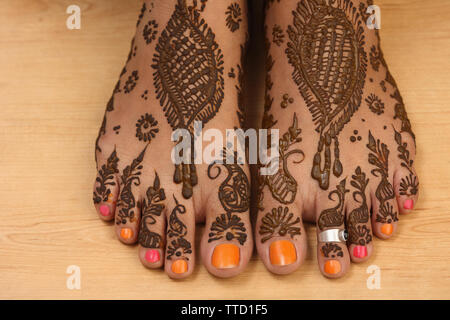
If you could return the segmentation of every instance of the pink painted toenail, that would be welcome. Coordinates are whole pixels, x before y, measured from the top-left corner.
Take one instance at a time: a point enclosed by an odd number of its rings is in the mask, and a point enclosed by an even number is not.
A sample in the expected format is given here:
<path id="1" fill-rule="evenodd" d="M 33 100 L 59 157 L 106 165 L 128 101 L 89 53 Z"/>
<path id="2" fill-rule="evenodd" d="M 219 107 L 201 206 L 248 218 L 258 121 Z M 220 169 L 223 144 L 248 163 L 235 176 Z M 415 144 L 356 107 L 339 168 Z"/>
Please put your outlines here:
<path id="1" fill-rule="evenodd" d="M 145 257 L 148 262 L 154 263 L 159 261 L 160 259 L 160 255 L 158 251 L 153 249 L 146 251 Z"/>
<path id="2" fill-rule="evenodd" d="M 408 199 L 404 201 L 404 209 L 409 210 L 413 209 L 414 203 L 412 199 Z"/>
<path id="3" fill-rule="evenodd" d="M 353 255 L 358 258 L 363 258 L 367 256 L 367 248 L 364 246 L 356 246 L 353 251 Z"/>
<path id="4" fill-rule="evenodd" d="M 108 216 L 110 212 L 110 210 L 108 206 L 106 205 L 101 205 L 100 207 L 100 211 L 101 215 L 106 216 Z"/>

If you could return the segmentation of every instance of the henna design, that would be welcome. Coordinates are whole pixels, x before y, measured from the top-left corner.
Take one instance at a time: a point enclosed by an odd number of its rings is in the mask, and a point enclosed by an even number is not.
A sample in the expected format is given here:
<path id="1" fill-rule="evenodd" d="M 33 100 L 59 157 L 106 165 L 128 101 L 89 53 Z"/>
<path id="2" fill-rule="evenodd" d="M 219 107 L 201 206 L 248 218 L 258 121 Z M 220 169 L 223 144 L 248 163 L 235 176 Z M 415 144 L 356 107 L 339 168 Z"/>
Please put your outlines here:
<path id="1" fill-rule="evenodd" d="M 362 137 L 357 134 L 359 133 L 358 130 L 354 130 L 353 133 L 354 135 L 350 137 L 350 141 L 353 143 L 357 141 L 361 141 L 362 139 Z"/>
<path id="2" fill-rule="evenodd" d="M 133 160 L 131 164 L 126 167 L 123 171 L 121 179 L 121 189 L 118 206 L 120 208 L 116 220 L 116 225 L 125 224 L 128 222 L 133 222 L 137 219 L 135 210 L 137 204 L 134 196 L 132 190 L 133 185 L 135 186 L 139 186 L 141 181 L 140 180 L 141 171 L 143 167 L 142 163 L 148 144 L 139 155 L 138 157 Z"/>
<path id="3" fill-rule="evenodd" d="M 345 194 L 350 191 L 345 188 L 346 183 L 346 179 L 344 179 L 336 186 L 336 190 L 330 191 L 328 198 L 333 201 L 335 201 L 332 196 L 336 194 L 338 202 L 336 206 L 329 209 L 324 210 L 320 213 L 319 218 L 317 224 L 320 230 L 322 231 L 328 228 L 339 227 L 344 224 L 344 206 Z"/>
<path id="4" fill-rule="evenodd" d="M 355 175 L 352 175 L 351 185 L 356 189 L 353 193 L 353 199 L 361 205 L 354 209 L 349 213 L 347 225 L 349 237 L 348 241 L 353 244 L 365 246 L 372 241 L 372 236 L 370 230 L 367 226 L 370 217 L 367 203 L 365 191 L 368 184 L 369 180 L 359 166 L 355 170 Z"/>
<path id="5" fill-rule="evenodd" d="M 137 27 L 139 26 L 142 20 L 147 9 L 146 4 L 145 2 L 144 2 L 139 15 L 138 18 L 136 26 Z"/>
<path id="6" fill-rule="evenodd" d="M 103 164 L 101 168 L 98 173 L 96 180 L 100 185 L 96 187 L 93 196 L 93 200 L 95 204 L 102 202 L 107 202 L 112 197 L 112 193 L 109 186 L 115 186 L 116 183 L 113 176 L 119 172 L 117 167 L 119 159 L 117 156 L 115 148 L 114 150 L 108 158 L 106 164 Z"/>
<path id="7" fill-rule="evenodd" d="M 338 245 L 334 243 L 326 243 L 322 246 L 321 251 L 324 257 L 328 258 L 332 258 L 343 257 L 344 255 L 341 247 Z"/>
<path id="8" fill-rule="evenodd" d="M 273 82 L 271 78 L 271 71 L 275 62 L 270 54 L 270 47 L 271 45 L 267 36 L 267 26 L 265 26 L 265 50 L 266 54 L 265 63 L 266 72 L 265 85 L 265 94 L 264 111 L 262 123 L 262 128 L 268 129 L 274 126 L 278 122 L 273 119 L 273 115 L 269 113 L 273 103 L 273 97 L 269 94 L 273 86 Z"/>
<path id="9" fill-rule="evenodd" d="M 405 195 L 409 197 L 417 194 L 419 185 L 418 179 L 412 169 L 415 160 L 410 159 L 410 154 L 407 143 L 402 141 L 402 137 L 400 133 L 394 129 L 395 135 L 395 140 L 398 145 L 397 149 L 399 153 L 398 156 L 401 161 L 401 166 L 405 168 L 409 171 L 409 176 L 402 178 L 400 184 L 400 194 Z"/>
<path id="10" fill-rule="evenodd" d="M 389 182 L 388 167 L 389 149 L 383 142 L 382 144 L 378 138 L 376 141 L 371 132 L 369 130 L 369 141 L 367 146 L 371 153 L 369 153 L 369 163 L 376 167 L 376 168 L 371 171 L 372 175 L 381 179 L 376 190 L 375 195 L 379 202 L 380 207 L 376 219 L 377 222 L 386 223 L 390 223 L 398 221 L 398 213 L 394 210 L 393 206 L 388 202 L 396 197 L 395 196 L 392 184 Z"/>
<path id="11" fill-rule="evenodd" d="M 259 233 L 262 237 L 260 242 L 264 243 L 275 235 L 282 236 L 282 237 L 288 235 L 293 239 L 295 235 L 301 235 L 300 218 L 298 217 L 293 221 L 294 214 L 289 212 L 289 208 L 280 206 L 277 208 L 273 208 L 272 211 L 267 213 L 262 219 L 262 223 L 260 228 Z"/>
<path id="12" fill-rule="evenodd" d="M 240 23 L 242 20 L 241 16 L 242 14 L 241 9 L 238 3 L 234 3 L 229 6 L 228 7 L 226 12 L 226 26 L 233 32 L 234 32 L 239 29 L 240 25 Z"/>
<path id="13" fill-rule="evenodd" d="M 194 120 L 200 121 L 204 124 L 214 117 L 221 105 L 224 95 L 223 62 L 223 55 L 215 39 L 215 35 L 199 14 L 204 8 L 206 1 L 201 1 L 201 8 L 197 9 L 197 1 L 194 1 L 192 6 L 187 6 L 186 0 L 178 0 L 173 13 L 165 29 L 161 34 L 157 44 L 152 66 L 155 70 L 154 75 L 154 82 L 156 93 L 167 119 L 173 130 L 181 128 L 189 130 L 192 134 Z M 193 192 L 193 188 L 197 183 L 195 164 L 188 164 L 175 165 L 174 183 L 183 183 L 182 193 L 184 198 L 190 198 Z M 194 157 L 194 151 L 190 156 Z"/>
<path id="14" fill-rule="evenodd" d="M 371 48 L 370 55 L 370 62 L 372 66 L 373 69 L 378 72 L 381 63 L 382 57 L 379 51 L 375 45 L 374 44 Z"/>
<path id="15" fill-rule="evenodd" d="M 192 253 L 191 244 L 189 241 L 184 238 L 187 234 L 187 226 L 178 218 L 177 213 L 182 214 L 186 214 L 186 209 L 184 205 L 180 204 L 174 195 L 173 195 L 176 205 L 172 211 L 169 217 L 168 228 L 168 232 L 167 234 L 169 238 L 175 238 L 170 243 L 168 247 L 167 254 L 167 259 L 171 259 L 174 254 L 177 257 L 182 257 L 189 261 L 189 258 L 185 255 Z"/>
<path id="16" fill-rule="evenodd" d="M 145 26 L 143 30 L 143 36 L 145 41 L 147 45 L 151 43 L 152 41 L 156 39 L 158 25 L 155 20 L 150 20 Z"/>
<path id="17" fill-rule="evenodd" d="M 235 78 L 236 76 L 234 69 L 235 68 L 231 68 L 228 74 L 229 78 Z"/>
<path id="18" fill-rule="evenodd" d="M 272 42 L 274 42 L 277 46 L 281 46 L 284 41 L 284 37 L 285 37 L 281 28 L 279 25 L 275 24 L 273 27 L 272 32 Z"/>
<path id="19" fill-rule="evenodd" d="M 242 45 L 240 46 L 241 50 L 241 60 L 240 64 L 237 65 L 238 73 L 238 83 L 235 87 L 237 91 L 238 102 L 237 105 L 238 109 L 236 113 L 238 117 L 240 128 L 244 128 L 245 124 L 245 96 L 243 91 L 244 83 L 244 70 L 243 70 L 245 51 L 245 47 L 246 46 Z"/>
<path id="20" fill-rule="evenodd" d="M 156 133 L 160 132 L 159 131 L 159 130 L 156 126 L 158 125 L 158 121 L 154 119 L 154 118 L 151 114 L 145 113 L 145 115 L 142 115 L 140 119 L 137 121 L 136 126 L 136 136 L 139 140 L 140 141 L 149 142 L 150 144 L 151 139 L 155 137 Z"/>
<path id="21" fill-rule="evenodd" d="M 297 10 L 293 12 L 294 19 L 293 24 L 288 28 L 289 42 L 286 52 L 289 62 L 294 68 L 292 75 L 304 99 L 316 125 L 316 131 L 321 134 L 311 173 L 322 189 L 327 190 L 329 186 L 330 172 L 332 166 L 334 175 L 339 178 L 343 171 L 342 164 L 339 158 L 339 148 L 338 135 L 360 106 L 367 68 L 367 56 L 363 47 L 365 43 L 363 22 L 359 13 L 349 0 L 336 1 L 332 0 L 305 0 L 298 3 Z M 334 140 L 334 161 L 332 165 L 331 144 Z"/>
<path id="22" fill-rule="evenodd" d="M 245 173 L 240 165 L 226 163 L 227 154 L 226 148 L 223 151 L 223 160 L 221 164 L 227 171 L 227 175 L 225 179 L 220 185 L 218 193 L 218 197 L 221 204 L 226 213 L 217 218 L 212 224 L 208 242 L 221 239 L 224 237 L 229 241 L 236 238 L 242 246 L 247 238 L 246 229 L 240 217 L 235 214 L 245 212 L 249 209 L 250 201 L 250 183 Z M 211 180 L 218 178 L 222 171 L 217 161 L 210 164 L 207 171 L 208 176 Z M 216 172 L 214 175 L 211 169 L 216 168 Z M 237 159 L 237 153 L 234 153 L 234 158 Z"/>
<path id="23" fill-rule="evenodd" d="M 141 96 L 142 99 L 147 100 L 148 100 L 148 90 L 146 89 Z"/>
<path id="24" fill-rule="evenodd" d="M 298 128 L 298 122 L 296 113 L 293 114 L 293 123 L 285 134 L 279 140 L 279 169 L 275 175 L 260 176 L 259 190 L 260 198 L 260 203 L 262 200 L 262 190 L 266 184 L 269 188 L 274 199 L 283 204 L 289 204 L 294 202 L 297 191 L 297 182 L 291 174 L 288 168 L 288 158 L 295 154 L 301 155 L 302 159 L 298 161 L 294 161 L 295 165 L 302 162 L 304 158 L 304 154 L 302 150 L 298 149 L 294 149 L 290 150 L 293 145 L 302 141 L 300 135 L 302 130 Z"/>
<path id="25" fill-rule="evenodd" d="M 117 134 L 119 134 L 121 127 L 120 125 L 113 127 L 113 131 Z"/>
<path id="26" fill-rule="evenodd" d="M 143 200 L 141 208 L 142 216 L 140 225 L 139 238 L 139 243 L 142 247 L 149 248 L 163 248 L 164 244 L 161 235 L 155 232 L 151 231 L 151 226 L 156 223 L 155 217 L 160 217 L 163 210 L 164 210 L 165 206 L 163 202 L 166 198 L 164 189 L 160 185 L 159 175 L 155 172 L 155 178 L 152 186 L 147 189 L 146 195 L 146 199 Z"/>
<path id="27" fill-rule="evenodd" d="M 136 86 L 139 79 L 138 71 L 136 70 L 132 72 L 125 84 L 124 89 L 124 93 L 127 94 L 131 92 Z"/>
<path id="28" fill-rule="evenodd" d="M 369 109 L 374 113 L 378 115 L 380 115 L 384 113 L 384 104 L 379 97 L 374 94 L 370 94 L 365 100 L 368 105 Z"/>
<path id="29" fill-rule="evenodd" d="M 294 99 L 291 97 L 286 93 L 287 94 L 284 94 L 282 98 L 283 100 L 280 105 L 282 109 L 283 108 L 284 109 L 288 107 L 288 104 L 292 104 L 294 103 Z"/>

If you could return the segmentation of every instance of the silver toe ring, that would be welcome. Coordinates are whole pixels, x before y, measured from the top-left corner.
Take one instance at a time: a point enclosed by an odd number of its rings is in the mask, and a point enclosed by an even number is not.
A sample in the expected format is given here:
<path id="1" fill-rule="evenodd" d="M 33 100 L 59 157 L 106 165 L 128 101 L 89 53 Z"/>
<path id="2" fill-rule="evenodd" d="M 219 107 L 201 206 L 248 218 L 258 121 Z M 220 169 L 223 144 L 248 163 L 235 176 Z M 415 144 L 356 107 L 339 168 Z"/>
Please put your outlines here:
<path id="1" fill-rule="evenodd" d="M 343 229 L 330 229 L 322 232 L 318 234 L 318 241 L 326 243 L 327 242 L 346 242 L 348 239 L 348 234 L 347 230 Z"/>

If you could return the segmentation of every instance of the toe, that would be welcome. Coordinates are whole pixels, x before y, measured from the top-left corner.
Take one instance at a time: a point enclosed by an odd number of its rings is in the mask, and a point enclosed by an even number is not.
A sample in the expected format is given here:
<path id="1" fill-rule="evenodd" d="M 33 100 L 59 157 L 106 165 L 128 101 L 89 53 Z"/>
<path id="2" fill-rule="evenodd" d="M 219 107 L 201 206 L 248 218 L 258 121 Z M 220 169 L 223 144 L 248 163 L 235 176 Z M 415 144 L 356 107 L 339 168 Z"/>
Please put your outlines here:
<path id="1" fill-rule="evenodd" d="M 165 203 L 166 197 L 164 187 L 163 189 L 158 175 L 155 170 L 154 184 L 147 189 L 145 198 L 142 202 L 141 211 L 141 217 L 138 241 L 139 239 L 139 257 L 144 266 L 151 268 L 160 268 L 164 263 L 164 254 L 166 234 L 165 232 L 166 228 Z"/>
<path id="2" fill-rule="evenodd" d="M 118 238 L 125 244 L 133 244 L 137 242 L 140 218 L 140 203 L 139 199 L 141 180 L 142 171 L 143 167 L 142 163 L 147 148 L 146 146 L 132 162 L 123 169 L 120 179 L 120 193 L 115 214 L 116 233 Z"/>
<path id="3" fill-rule="evenodd" d="M 398 207 L 397 202 L 394 198 L 393 189 L 392 185 L 389 182 L 387 194 L 391 194 L 392 191 L 392 196 L 386 197 L 380 197 L 375 195 L 375 199 L 372 198 L 372 208 L 373 212 L 372 217 L 372 229 L 374 234 L 379 238 L 384 240 L 392 237 L 397 230 L 398 224 Z"/>
<path id="4" fill-rule="evenodd" d="M 165 270 L 169 277 L 176 279 L 186 278 L 193 272 L 195 264 L 194 242 L 195 238 L 195 214 L 192 201 L 190 200 L 186 200 L 180 195 L 177 196 L 173 195 L 172 197 L 167 199 L 168 207 L 170 213 L 167 218 L 167 235 Z"/>
<path id="5" fill-rule="evenodd" d="M 394 129 L 395 135 L 395 140 L 397 144 L 397 153 L 398 157 L 396 158 L 398 162 L 394 175 L 394 189 L 400 214 L 407 214 L 411 213 L 418 199 L 419 183 L 414 166 L 415 145 L 411 137 L 406 137 L 402 134 Z"/>
<path id="6" fill-rule="evenodd" d="M 113 219 L 119 192 L 119 186 L 117 176 L 118 172 L 118 159 L 115 148 L 100 166 L 98 164 L 99 170 L 94 185 L 93 197 L 94 205 L 100 218 L 105 221 L 109 221 Z"/>
<path id="7" fill-rule="evenodd" d="M 258 215 L 255 232 L 255 239 L 259 255 L 268 270 L 276 274 L 288 274 L 298 269 L 305 259 L 307 250 L 305 229 L 304 229 L 301 217 L 301 211 L 297 205 L 293 204 L 287 206 L 273 203 L 271 207 L 268 203 L 264 205 L 265 209 L 260 211 Z"/>
<path id="8" fill-rule="evenodd" d="M 369 182 L 369 179 L 365 172 L 358 166 L 354 173 L 352 176 L 350 190 L 352 195 L 348 200 L 346 207 L 347 212 L 346 216 L 348 235 L 348 249 L 352 262 L 362 262 L 366 260 L 371 256 L 373 249 L 372 242 L 373 238 L 371 225 L 369 208 L 370 206 L 368 202 L 370 199 L 367 186 Z"/>
<path id="9" fill-rule="evenodd" d="M 346 180 L 344 179 L 334 189 L 330 191 L 327 197 L 321 195 L 317 203 L 317 234 L 318 241 L 317 248 L 317 253 L 319 268 L 323 275 L 329 278 L 337 278 L 341 277 L 347 273 L 349 269 L 350 263 L 349 253 L 345 242 L 347 238 L 344 225 L 344 213 L 346 193 L 350 192 L 346 188 Z"/>
<path id="10" fill-rule="evenodd" d="M 216 276 L 224 278 L 235 276 L 243 271 L 251 257 L 253 246 L 253 240 L 252 231 L 249 214 L 250 196 L 250 185 L 248 177 L 243 166 L 236 164 L 230 164 L 224 163 L 214 163 L 208 166 L 207 174 L 209 183 L 215 183 L 209 190 L 213 190 L 208 199 L 206 207 L 206 228 L 202 237 L 201 246 L 202 260 L 209 272 Z"/>

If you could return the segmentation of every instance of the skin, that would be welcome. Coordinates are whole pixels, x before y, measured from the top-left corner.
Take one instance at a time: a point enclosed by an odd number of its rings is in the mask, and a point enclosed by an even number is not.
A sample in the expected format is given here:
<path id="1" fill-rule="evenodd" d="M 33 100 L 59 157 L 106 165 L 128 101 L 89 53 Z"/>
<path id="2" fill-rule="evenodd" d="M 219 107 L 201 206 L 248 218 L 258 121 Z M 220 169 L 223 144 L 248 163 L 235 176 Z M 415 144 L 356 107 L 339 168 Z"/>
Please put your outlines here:
<path id="1" fill-rule="evenodd" d="M 244 123 L 243 86 L 243 58 L 247 36 L 246 1 L 234 1 L 231 9 L 230 3 L 199 0 L 145 1 L 138 17 L 136 32 L 131 44 L 130 52 L 108 103 L 96 143 L 96 157 L 98 173 L 94 186 L 94 204 L 102 221 L 114 221 L 115 233 L 120 241 L 128 245 L 139 244 L 138 257 L 147 268 L 164 268 L 169 277 L 176 279 L 186 278 L 194 271 L 196 250 L 200 250 L 201 261 L 211 273 L 220 277 L 234 276 L 243 271 L 251 256 L 253 244 L 253 235 L 249 217 L 248 193 L 242 194 L 243 190 L 250 190 L 248 166 L 233 167 L 215 164 L 211 172 L 207 163 L 175 166 L 171 161 L 172 131 L 181 128 L 192 132 L 194 120 L 201 121 L 204 129 L 215 128 L 225 134 L 225 129 L 241 127 Z M 235 244 L 239 256 L 237 264 L 223 269 L 212 264 L 215 247 L 224 244 Z M 242 199 L 247 198 L 239 207 L 227 205 L 224 186 L 228 188 L 230 177 L 238 177 L 245 187 L 238 190 Z M 195 242 L 195 223 L 204 222 L 207 226 L 198 249 Z M 234 237 L 223 236 L 224 220 L 226 233 L 231 230 Z M 213 175 L 217 165 L 223 171 L 218 175 Z M 236 254 L 228 246 L 224 253 Z M 188 38 L 184 35 L 196 33 L 196 37 Z M 190 85 L 183 88 L 182 81 L 188 81 Z M 220 262 L 221 256 L 216 254 L 213 259 Z M 233 68 L 235 77 L 227 76 Z M 191 58 L 198 61 L 190 65 Z"/>
<path id="2" fill-rule="evenodd" d="M 375 249 L 372 240 L 374 235 L 382 239 L 394 237 L 398 227 L 399 214 L 411 213 L 418 200 L 418 180 L 414 170 L 415 147 L 414 135 L 398 88 L 383 56 L 377 31 L 368 29 L 365 23 L 367 19 L 366 8 L 371 4 L 366 1 L 275 0 L 267 2 L 265 23 L 266 37 L 266 100 L 263 127 L 280 129 L 280 136 L 292 127 L 292 117 L 296 117 L 302 140 L 296 147 L 303 152 L 303 159 L 287 159 L 287 165 L 294 188 L 288 206 L 293 220 L 300 219 L 299 226 L 304 221 L 317 223 L 317 233 L 330 229 L 346 229 L 350 235 L 347 242 L 316 243 L 319 269 L 327 278 L 339 278 L 347 273 L 352 262 L 359 263 L 368 260 Z M 269 210 L 285 204 L 272 190 L 280 185 L 268 185 L 260 177 L 259 196 L 259 210 L 255 228 L 255 236 L 258 252 L 268 270 L 278 274 L 286 274 L 295 271 L 301 264 L 306 253 L 306 236 L 303 231 L 293 237 L 288 234 L 267 233 L 268 225 L 267 215 Z M 271 243 L 278 240 L 290 240 L 297 251 L 297 261 L 288 265 L 272 265 L 269 253 Z M 280 28 L 286 35 L 282 43 L 275 35 Z M 294 102 L 286 106 L 284 98 L 286 93 Z M 343 30 L 347 30 L 345 45 L 340 42 Z M 332 61 L 337 68 L 327 68 L 326 61 Z M 332 86 L 344 79 L 348 79 L 344 86 Z M 333 38 L 333 26 L 343 26 L 334 33 L 337 37 Z M 352 51 L 342 51 L 349 44 Z M 335 22 L 327 24 L 322 17 Z M 310 50 L 315 45 L 317 50 Z M 405 203 L 413 204 L 412 208 Z"/>

